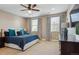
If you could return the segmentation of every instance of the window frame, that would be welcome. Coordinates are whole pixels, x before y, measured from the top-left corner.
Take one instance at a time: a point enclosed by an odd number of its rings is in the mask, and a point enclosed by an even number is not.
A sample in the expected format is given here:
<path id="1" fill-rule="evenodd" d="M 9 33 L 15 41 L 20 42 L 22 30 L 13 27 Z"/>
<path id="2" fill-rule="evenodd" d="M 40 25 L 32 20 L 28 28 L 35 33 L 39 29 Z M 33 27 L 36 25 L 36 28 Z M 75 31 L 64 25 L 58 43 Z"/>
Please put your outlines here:
<path id="1" fill-rule="evenodd" d="M 55 16 L 55 17 L 52 17 L 50 18 L 50 32 L 59 32 L 60 31 L 60 28 L 58 28 L 58 30 L 56 30 L 57 29 L 57 27 L 60 27 L 60 16 Z M 57 17 L 59 18 L 59 22 L 57 23 L 54 22 L 54 23 L 51 23 L 51 21 L 52 19 Z M 51 26 L 54 26 L 54 27 Z M 59 25 L 57 26 L 57 25 Z M 52 29 L 52 28 L 54 28 Z M 56 27 L 55 26 L 56 26 Z M 54 29 L 54 30 L 53 30 Z"/>
<path id="2" fill-rule="evenodd" d="M 31 22 L 31 32 L 38 32 L 38 23 L 38 19 L 32 19 Z M 33 20 L 37 20 L 37 24 L 35 25 L 32 24 Z M 37 29 L 37 30 L 34 31 L 33 29 L 33 25 L 35 27 L 36 25 Z"/>

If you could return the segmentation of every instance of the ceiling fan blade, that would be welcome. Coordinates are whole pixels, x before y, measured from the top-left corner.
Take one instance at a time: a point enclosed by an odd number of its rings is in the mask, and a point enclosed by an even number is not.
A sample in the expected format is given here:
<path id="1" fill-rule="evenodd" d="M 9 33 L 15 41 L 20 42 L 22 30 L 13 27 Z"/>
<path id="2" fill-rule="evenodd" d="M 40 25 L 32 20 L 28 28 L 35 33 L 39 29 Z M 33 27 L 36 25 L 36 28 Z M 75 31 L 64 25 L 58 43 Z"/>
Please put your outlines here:
<path id="1" fill-rule="evenodd" d="M 22 9 L 24 10 L 20 10 L 22 11 L 26 11 L 26 9 Z"/>
<path id="2" fill-rule="evenodd" d="M 32 8 L 36 7 L 36 4 L 34 4 L 33 3 Z"/>
<path id="3" fill-rule="evenodd" d="M 37 9 L 32 9 L 30 10 L 37 11 L 41 11 Z"/>
<path id="4" fill-rule="evenodd" d="M 22 6 L 26 8 L 29 8 L 25 6 L 26 5 L 20 4 Z"/>
<path id="5" fill-rule="evenodd" d="M 30 11 L 31 7 L 31 4 L 28 4 L 28 8 Z"/>

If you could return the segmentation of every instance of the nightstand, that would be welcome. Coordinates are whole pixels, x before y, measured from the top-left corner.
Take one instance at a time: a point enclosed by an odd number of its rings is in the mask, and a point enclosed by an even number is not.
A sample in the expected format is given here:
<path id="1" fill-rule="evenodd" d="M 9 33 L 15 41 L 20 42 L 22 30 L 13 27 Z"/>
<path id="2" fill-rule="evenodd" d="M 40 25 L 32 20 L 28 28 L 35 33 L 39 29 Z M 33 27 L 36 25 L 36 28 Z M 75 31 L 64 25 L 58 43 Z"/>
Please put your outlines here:
<path id="1" fill-rule="evenodd" d="M 0 37 L 0 48 L 4 47 L 5 45 L 5 37 Z"/>

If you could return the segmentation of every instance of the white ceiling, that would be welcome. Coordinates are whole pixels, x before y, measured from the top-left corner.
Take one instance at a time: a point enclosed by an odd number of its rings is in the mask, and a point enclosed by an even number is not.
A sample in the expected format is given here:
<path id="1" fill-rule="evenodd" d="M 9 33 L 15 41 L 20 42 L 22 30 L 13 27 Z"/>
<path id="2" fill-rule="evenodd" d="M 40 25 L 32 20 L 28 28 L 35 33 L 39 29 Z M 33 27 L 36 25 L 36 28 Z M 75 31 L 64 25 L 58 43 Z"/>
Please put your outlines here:
<path id="1" fill-rule="evenodd" d="M 51 14 L 59 13 L 62 12 L 67 11 L 67 9 L 71 6 L 68 4 L 38 4 L 36 8 L 41 10 L 39 12 L 35 11 L 32 12 L 32 14 L 30 14 L 26 11 L 21 11 L 19 10 L 26 9 L 18 4 L 0 4 L 0 9 L 4 11 L 12 13 L 19 16 L 26 17 L 34 17 L 42 15 Z M 51 10 L 53 8 L 56 10 Z"/>

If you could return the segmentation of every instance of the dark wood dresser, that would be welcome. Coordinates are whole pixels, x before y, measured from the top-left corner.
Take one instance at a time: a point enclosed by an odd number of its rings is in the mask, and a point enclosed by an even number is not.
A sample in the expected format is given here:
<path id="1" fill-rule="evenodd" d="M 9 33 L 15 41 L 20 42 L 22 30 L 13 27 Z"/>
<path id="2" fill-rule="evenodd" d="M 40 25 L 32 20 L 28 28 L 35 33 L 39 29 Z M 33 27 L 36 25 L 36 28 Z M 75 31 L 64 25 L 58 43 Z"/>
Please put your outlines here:
<path id="1" fill-rule="evenodd" d="M 60 52 L 61 50 L 61 55 L 79 55 L 79 41 L 73 41 L 61 40 L 60 43 L 60 48 L 61 46 Z"/>
<path id="2" fill-rule="evenodd" d="M 0 48 L 4 47 L 5 45 L 5 37 L 0 37 Z"/>

